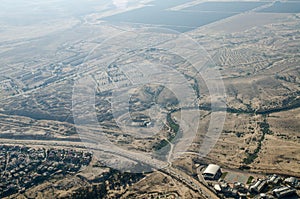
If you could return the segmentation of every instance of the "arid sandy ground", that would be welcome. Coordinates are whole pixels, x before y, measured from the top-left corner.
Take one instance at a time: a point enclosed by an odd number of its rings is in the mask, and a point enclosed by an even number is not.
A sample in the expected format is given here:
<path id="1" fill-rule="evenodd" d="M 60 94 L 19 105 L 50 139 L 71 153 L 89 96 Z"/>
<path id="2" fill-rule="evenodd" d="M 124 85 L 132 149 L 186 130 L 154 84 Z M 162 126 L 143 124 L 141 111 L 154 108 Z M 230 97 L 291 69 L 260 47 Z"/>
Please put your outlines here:
<path id="1" fill-rule="evenodd" d="M 200 119 L 196 137 L 186 153 L 171 165 L 188 176 L 196 175 L 195 162 L 220 164 L 224 168 L 242 168 L 245 172 L 250 171 L 264 174 L 271 173 L 300 176 L 300 67 L 300 34 L 299 30 L 300 14 L 258 13 L 250 11 L 199 28 L 184 34 L 198 42 L 208 53 L 215 64 L 214 69 L 207 67 L 208 71 L 219 71 L 225 86 L 227 111 L 224 126 L 215 145 L 204 158 L 199 158 L 199 149 L 203 143 L 210 123 L 212 113 L 210 109 L 211 99 L 205 79 L 198 75 L 193 76 L 194 71 L 189 63 L 174 55 L 168 56 L 158 50 L 153 52 L 145 51 L 131 52 L 129 57 L 122 57 L 113 63 L 106 63 L 106 56 L 113 55 L 116 50 L 107 46 L 103 52 L 101 62 L 92 56 L 94 47 L 100 44 L 108 37 L 121 31 L 133 28 L 126 24 L 117 27 L 101 22 L 98 18 L 111 14 L 106 12 L 102 15 L 93 14 L 79 20 L 72 18 L 66 21 L 53 21 L 53 25 L 42 24 L 23 27 L 3 27 L 0 40 L 2 60 L 0 80 L 1 85 L 0 110 L 0 144 L 17 145 L 81 149 L 85 148 L 75 129 L 72 110 L 72 95 L 74 83 L 79 77 L 91 74 L 98 86 L 95 108 L 100 126 L 88 128 L 104 132 L 112 143 L 132 151 L 150 153 L 168 144 L 166 140 L 172 140 L 176 126 L 172 121 L 164 121 L 160 132 L 151 138 L 147 139 L 140 138 L 134 139 L 135 130 L 149 122 L 147 114 L 156 119 L 170 117 L 173 122 L 181 116 L 180 110 L 168 113 L 178 105 L 173 92 L 152 85 L 130 91 L 131 99 L 131 114 L 118 113 L 117 116 L 111 113 L 112 96 L 108 82 L 116 81 L 124 86 L 132 80 L 118 70 L 123 66 L 138 63 L 142 65 L 151 61 L 159 61 L 172 66 L 177 71 L 185 75 L 195 91 L 199 91 Z M 14 195 L 19 198 L 63 198 L 81 193 L 92 193 L 106 189 L 108 198 L 120 197 L 125 198 L 173 197 L 194 198 L 200 195 L 188 184 L 175 179 L 169 172 L 158 172 L 130 176 L 130 183 L 120 185 L 124 175 L 105 167 L 95 160 L 76 175 L 60 176 L 28 189 L 25 193 Z M 128 132 L 121 132 L 115 121 L 125 122 L 129 118 L 135 120 L 129 125 Z M 158 46 L 163 46 L 160 41 L 171 36 L 164 32 L 160 38 L 153 42 Z M 193 121 L 192 110 L 187 109 L 188 121 Z M 108 179 L 105 183 L 96 181 L 107 174 Z M 20 33 L 14 36 L 8 33 L 16 31 Z M 159 103 L 159 107 L 152 107 L 152 103 Z M 131 9 L 143 5 L 139 3 L 134 5 Z M 129 74 L 138 76 L 137 70 Z M 192 129 L 193 125 L 189 124 L 185 126 Z M 82 36 L 81 32 L 90 32 Z M 102 71 L 109 64 L 109 69 Z M 110 185 L 110 180 L 117 182 Z M 143 62 L 146 56 L 148 62 Z M 222 113 L 226 110 L 216 110 Z M 126 42 L 122 40 L 114 43 Z M 156 77 L 162 77 L 162 73 Z"/>

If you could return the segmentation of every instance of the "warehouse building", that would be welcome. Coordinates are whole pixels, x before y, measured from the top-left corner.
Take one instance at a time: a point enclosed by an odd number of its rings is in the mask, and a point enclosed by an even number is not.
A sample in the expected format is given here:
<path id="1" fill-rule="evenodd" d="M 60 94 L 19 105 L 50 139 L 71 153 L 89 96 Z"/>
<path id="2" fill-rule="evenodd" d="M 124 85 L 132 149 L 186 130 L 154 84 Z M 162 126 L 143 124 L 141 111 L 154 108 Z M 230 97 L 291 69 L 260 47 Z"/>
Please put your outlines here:
<path id="1" fill-rule="evenodd" d="M 249 190 L 251 191 L 249 192 L 259 193 L 267 186 L 267 182 L 265 180 L 259 179 L 254 185 L 250 186 Z"/>
<path id="2" fill-rule="evenodd" d="M 284 181 L 285 183 L 291 186 L 296 187 L 298 184 L 298 179 L 294 177 L 288 177 L 290 178 L 286 178 Z"/>
<path id="3" fill-rule="evenodd" d="M 279 187 L 281 188 L 277 188 L 273 190 L 273 195 L 277 197 L 278 198 L 282 198 L 287 197 L 293 195 L 297 194 L 296 193 L 296 190 L 294 188 L 288 187 Z"/>
<path id="4" fill-rule="evenodd" d="M 204 178 L 204 179 L 209 180 L 216 180 L 220 178 L 222 174 L 220 166 L 213 164 L 209 164 L 208 166 L 202 174 Z"/>

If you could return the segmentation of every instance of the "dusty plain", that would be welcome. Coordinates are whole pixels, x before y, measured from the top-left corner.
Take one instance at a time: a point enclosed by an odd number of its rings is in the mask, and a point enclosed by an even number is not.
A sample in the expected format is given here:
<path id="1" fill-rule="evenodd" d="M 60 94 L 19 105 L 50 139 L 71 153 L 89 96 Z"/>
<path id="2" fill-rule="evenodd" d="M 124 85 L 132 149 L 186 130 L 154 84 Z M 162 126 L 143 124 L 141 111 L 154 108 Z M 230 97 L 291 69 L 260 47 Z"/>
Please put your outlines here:
<path id="1" fill-rule="evenodd" d="M 205 81 L 206 77 L 197 74 L 194 67 L 180 56 L 166 53 L 160 49 L 174 35 L 163 32 L 152 44 L 151 48 L 126 52 L 121 57 L 114 57 L 118 49 L 115 44 L 104 46 L 100 54 L 93 49 L 109 37 L 132 29 L 131 24 L 121 24 L 117 26 L 101 21 L 101 17 L 108 16 L 122 11 L 107 11 L 112 5 L 106 4 L 98 7 L 94 13 L 78 17 L 59 18 L 45 24 L 36 23 L 28 25 L 18 26 L 2 24 L 0 31 L 0 140 L 1 146 L 21 146 L 47 150 L 56 149 L 69 149 L 86 152 L 93 148 L 100 151 L 98 145 L 86 145 L 77 130 L 74 120 L 74 87 L 82 77 L 90 77 L 96 86 L 95 105 L 98 126 L 87 124 L 84 129 L 90 132 L 100 132 L 106 136 L 110 144 L 135 153 L 145 154 L 146 159 L 131 160 L 131 152 L 123 156 L 119 152 L 108 154 L 102 153 L 125 164 L 129 159 L 137 165 L 146 165 L 150 158 L 149 154 L 158 152 L 159 160 L 167 164 L 168 168 L 158 168 L 155 172 L 135 173 L 124 173 L 106 166 L 106 162 L 94 156 L 87 166 L 83 164 L 76 172 L 68 171 L 65 175 L 53 174 L 37 184 L 33 184 L 22 190 L 3 195 L 8 198 L 77 198 L 83 197 L 118 198 L 196 198 L 217 197 L 197 177 L 197 165 L 216 163 L 227 169 L 240 169 L 244 172 L 257 173 L 261 175 L 274 174 L 300 177 L 300 33 L 300 13 L 261 13 L 254 10 L 239 14 L 198 28 L 184 34 L 200 44 L 207 52 L 214 64 L 213 68 L 204 64 L 204 75 L 217 70 L 221 75 L 226 95 L 225 101 L 227 108 L 211 110 L 212 99 Z M 187 96 L 187 103 L 180 107 L 176 94 L 169 89 L 153 82 L 121 92 L 130 94 L 129 105 L 129 112 L 122 112 L 122 104 L 114 100 L 113 87 L 125 88 L 144 76 L 143 71 L 131 66 L 139 64 L 144 70 L 150 63 L 162 63 L 177 71 L 186 78 L 194 92 L 196 100 Z M 195 110 L 200 114 L 195 136 L 185 152 L 179 158 L 172 160 L 172 149 L 177 148 L 176 143 L 170 143 L 179 136 L 180 128 L 194 130 L 193 125 L 178 125 L 181 115 L 191 115 L 185 120 L 195 122 L 192 116 Z M 216 143 L 205 157 L 199 156 L 199 149 L 205 140 L 213 112 L 226 113 L 224 125 Z M 156 74 L 159 81 L 163 76 L 173 81 L 176 77 L 161 71 Z M 145 2 L 131 2 L 128 10 L 144 6 Z M 148 45 L 147 38 L 138 38 L 137 43 Z M 125 132 L 120 129 L 120 123 L 128 127 Z M 133 28 L 147 26 L 143 24 L 134 24 Z M 78 118 L 91 117 L 88 113 Z M 126 39 L 113 42 L 118 43 L 126 42 Z M 123 71 L 130 68 L 128 75 Z M 121 111 L 113 113 L 112 109 Z M 143 134 L 139 136 L 140 128 Z M 6 170 L 0 170 L 3 175 Z"/>

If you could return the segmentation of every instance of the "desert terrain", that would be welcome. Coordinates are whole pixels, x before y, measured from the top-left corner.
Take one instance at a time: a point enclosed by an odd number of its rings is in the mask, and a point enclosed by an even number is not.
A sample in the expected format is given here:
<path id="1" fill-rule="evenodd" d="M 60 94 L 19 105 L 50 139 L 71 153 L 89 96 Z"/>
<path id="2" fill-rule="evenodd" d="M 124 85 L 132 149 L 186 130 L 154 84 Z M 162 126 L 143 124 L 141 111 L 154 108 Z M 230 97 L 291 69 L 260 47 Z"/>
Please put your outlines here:
<path id="1" fill-rule="evenodd" d="M 194 22 L 184 26 L 184 21 L 165 18 L 162 24 L 155 24 L 152 19 L 144 23 L 131 17 L 131 11 L 137 15 L 155 6 L 159 7 L 158 18 L 177 11 L 179 17 L 186 13 L 189 20 L 219 11 L 209 10 L 211 1 L 196 1 L 186 4 L 182 1 L 175 1 L 168 6 L 152 1 L 130 1 L 126 8 L 118 8 L 110 2 L 99 5 L 92 1 L 88 10 L 58 4 L 69 11 L 54 18 L 34 18 L 23 25 L 21 18 L 29 14 L 19 12 L 17 24 L 12 23 L 10 15 L 0 14 L 0 58 L 0 132 L 1 162 L 0 175 L 9 180 L 0 182 L 0 197 L 7 198 L 211 198 L 219 197 L 207 182 L 198 177 L 198 169 L 212 163 L 230 171 L 238 171 L 259 177 L 273 174 L 300 178 L 300 50 L 300 12 L 274 11 L 277 5 L 270 1 L 243 3 L 240 9 L 222 13 L 205 22 Z M 39 5 L 37 0 L 23 7 Z M 117 21 L 124 15 L 128 21 Z M 25 171 L 27 164 L 32 166 Z"/>

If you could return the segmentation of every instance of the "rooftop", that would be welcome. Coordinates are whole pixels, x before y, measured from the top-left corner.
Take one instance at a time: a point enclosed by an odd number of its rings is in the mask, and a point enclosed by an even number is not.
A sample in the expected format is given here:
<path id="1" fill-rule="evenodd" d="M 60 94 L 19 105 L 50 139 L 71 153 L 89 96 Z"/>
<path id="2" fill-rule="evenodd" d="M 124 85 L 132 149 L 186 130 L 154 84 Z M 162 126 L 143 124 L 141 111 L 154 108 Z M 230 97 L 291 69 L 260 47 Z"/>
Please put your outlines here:
<path id="1" fill-rule="evenodd" d="M 220 170 L 220 166 L 213 164 L 209 164 L 208 166 L 203 173 L 204 174 L 210 174 L 214 175 L 218 173 L 217 172 Z"/>

